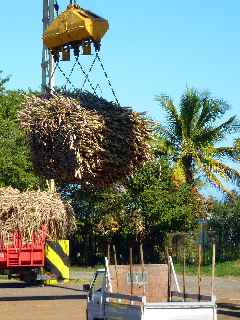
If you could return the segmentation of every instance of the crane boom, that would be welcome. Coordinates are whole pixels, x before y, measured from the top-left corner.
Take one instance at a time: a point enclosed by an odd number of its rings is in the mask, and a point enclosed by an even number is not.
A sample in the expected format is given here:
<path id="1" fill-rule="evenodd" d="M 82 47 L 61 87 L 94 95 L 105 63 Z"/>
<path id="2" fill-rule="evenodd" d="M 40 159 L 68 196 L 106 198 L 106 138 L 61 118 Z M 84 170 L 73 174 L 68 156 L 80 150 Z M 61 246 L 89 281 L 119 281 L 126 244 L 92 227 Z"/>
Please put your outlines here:
<path id="1" fill-rule="evenodd" d="M 48 88 L 51 90 L 54 86 L 53 69 L 54 71 L 54 61 L 52 56 L 47 47 L 43 44 L 42 55 L 42 61 L 41 65 L 42 71 L 42 86 L 41 84 L 42 93 L 46 93 L 46 89 Z M 44 33 L 48 26 L 54 19 L 54 0 L 43 0 L 43 20 L 42 18 L 43 26 L 43 33 Z"/>

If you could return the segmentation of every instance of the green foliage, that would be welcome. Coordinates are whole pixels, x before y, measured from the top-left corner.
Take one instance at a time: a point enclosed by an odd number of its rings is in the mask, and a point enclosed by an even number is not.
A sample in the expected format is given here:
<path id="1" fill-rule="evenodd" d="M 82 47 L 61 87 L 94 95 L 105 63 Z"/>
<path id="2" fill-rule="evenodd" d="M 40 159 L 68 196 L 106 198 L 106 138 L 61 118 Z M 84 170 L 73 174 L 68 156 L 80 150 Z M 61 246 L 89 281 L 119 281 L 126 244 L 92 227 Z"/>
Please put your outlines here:
<path id="1" fill-rule="evenodd" d="M 197 193 L 193 193 L 191 186 L 185 184 L 178 188 L 173 182 L 171 178 L 171 172 L 167 160 L 162 159 L 147 164 L 125 183 L 125 185 L 114 185 L 112 189 L 86 191 L 72 186 L 72 189 L 68 187 L 62 190 L 62 193 L 70 198 L 77 214 L 79 219 L 79 228 L 78 232 L 82 236 L 76 240 L 79 251 L 84 252 L 85 259 L 90 254 L 94 255 L 96 251 L 99 252 L 106 252 L 107 243 L 115 243 L 119 252 L 126 258 L 128 245 L 141 241 L 148 247 L 146 259 L 153 262 L 159 261 L 159 252 L 164 248 L 164 239 L 167 232 L 182 231 L 188 232 L 196 227 L 198 217 L 202 211 L 201 202 Z M 94 263 L 101 262 L 99 260 L 95 260 Z M 94 261 L 93 256 L 89 260 Z"/>
<path id="2" fill-rule="evenodd" d="M 8 76 L 4 78 L 2 78 L 3 71 L 0 71 L 0 94 L 2 94 L 5 90 L 5 84 L 9 81 L 10 77 Z"/>
<path id="3" fill-rule="evenodd" d="M 224 192 L 230 193 L 221 181 L 240 182 L 240 172 L 227 164 L 223 160 L 230 159 L 234 161 L 239 161 L 239 147 L 237 143 L 231 147 L 227 146 L 219 147 L 215 146 L 224 141 L 226 135 L 235 132 L 239 132 L 238 120 L 233 116 L 223 122 L 223 116 L 230 107 L 225 101 L 211 97 L 209 93 L 205 92 L 201 93 L 193 89 L 187 89 L 181 99 L 179 108 L 177 108 L 169 97 L 162 95 L 157 97 L 156 99 L 167 114 L 167 126 L 158 125 L 156 129 L 157 136 L 154 143 L 154 147 L 157 155 L 168 155 L 171 159 L 173 163 L 173 179 L 180 184 L 186 182 L 197 185 L 199 176 L 205 179 Z"/>
<path id="4" fill-rule="evenodd" d="M 187 231 L 193 229 L 196 222 L 196 218 L 200 215 L 201 209 L 201 204 L 197 195 L 193 194 L 191 186 L 184 184 L 178 188 L 173 182 L 171 178 L 171 172 L 167 161 L 165 160 L 150 162 L 132 178 L 130 180 L 128 184 L 128 190 L 130 202 L 132 206 L 140 210 L 144 222 L 146 233 L 149 237 L 154 230 L 157 230 L 166 232 L 183 231 Z"/>
<path id="5" fill-rule="evenodd" d="M 39 184 L 39 179 L 33 174 L 28 145 L 24 133 L 19 130 L 17 118 L 17 113 L 20 109 L 20 106 L 23 100 L 23 92 L 19 91 L 6 91 L 3 85 L 7 82 L 6 78 L 5 80 L 0 80 L 0 155 L 0 186 L 11 186 L 21 190 L 37 188 Z"/>
<path id="6" fill-rule="evenodd" d="M 218 277 L 239 277 L 240 275 L 240 260 L 235 260 L 237 261 L 229 261 L 217 263 L 215 269 L 215 276 Z M 205 276 L 211 276 L 212 272 L 212 268 L 210 263 L 209 265 L 206 265 L 201 268 L 201 274 Z M 189 265 L 187 265 L 185 270 L 187 274 L 191 275 L 196 276 L 197 272 L 197 266 Z M 175 264 L 175 266 L 176 272 L 181 273 L 183 268 L 181 264 Z"/>
<path id="7" fill-rule="evenodd" d="M 217 259 L 221 261 L 232 260 L 240 257 L 240 199 L 239 197 L 234 200 L 236 201 L 227 200 L 224 202 L 214 202 L 212 208 L 210 215 L 209 222 L 209 228 L 214 232 L 216 240 L 217 255 Z"/>

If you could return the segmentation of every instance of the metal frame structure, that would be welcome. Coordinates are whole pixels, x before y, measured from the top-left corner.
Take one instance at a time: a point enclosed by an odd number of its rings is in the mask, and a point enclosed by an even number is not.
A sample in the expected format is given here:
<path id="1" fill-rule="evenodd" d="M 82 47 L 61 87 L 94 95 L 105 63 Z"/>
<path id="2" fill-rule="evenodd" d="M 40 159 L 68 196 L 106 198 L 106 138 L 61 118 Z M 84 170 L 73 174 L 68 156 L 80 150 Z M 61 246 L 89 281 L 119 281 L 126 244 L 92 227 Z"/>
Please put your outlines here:
<path id="1" fill-rule="evenodd" d="M 54 69 L 54 60 L 51 54 L 45 45 L 43 43 L 42 56 L 42 61 L 41 65 L 42 71 L 42 83 L 41 85 L 42 93 L 46 93 L 47 89 L 52 90 L 54 86 L 54 77 L 53 73 Z M 42 18 L 43 26 L 43 33 L 44 33 L 48 26 L 54 19 L 54 0 L 43 0 L 43 20 Z"/>

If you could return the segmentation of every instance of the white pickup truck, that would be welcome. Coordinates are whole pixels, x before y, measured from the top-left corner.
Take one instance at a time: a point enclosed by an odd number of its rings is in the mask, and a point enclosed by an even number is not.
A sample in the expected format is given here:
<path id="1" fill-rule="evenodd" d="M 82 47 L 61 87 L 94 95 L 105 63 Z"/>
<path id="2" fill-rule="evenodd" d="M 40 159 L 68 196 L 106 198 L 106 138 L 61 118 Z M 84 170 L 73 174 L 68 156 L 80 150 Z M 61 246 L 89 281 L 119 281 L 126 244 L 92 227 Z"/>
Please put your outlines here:
<path id="1" fill-rule="evenodd" d="M 179 301 L 174 302 L 174 298 L 171 294 L 171 303 L 168 298 L 166 302 L 147 302 L 148 300 L 147 282 L 150 278 L 147 279 L 148 275 L 146 270 L 143 272 L 147 275 L 142 277 L 142 278 L 138 285 L 138 289 L 141 288 L 139 284 L 141 282 L 145 295 L 133 295 L 134 290 L 132 290 L 137 277 L 141 277 L 140 275 L 132 271 L 131 278 L 133 280 L 131 284 L 131 295 L 129 292 L 126 284 L 125 283 L 125 291 L 129 294 L 119 293 L 123 288 L 119 283 L 123 281 L 125 275 L 126 277 L 126 283 L 128 282 L 129 284 L 129 272 L 120 274 L 115 265 L 116 273 L 119 277 L 118 284 L 119 287 L 116 293 L 116 281 L 111 283 L 111 281 L 114 277 L 111 273 L 108 268 L 98 270 L 95 274 L 90 287 L 87 306 L 87 314 L 88 320 L 161 320 L 216 320 L 217 316 L 215 298 L 208 297 L 210 301 L 198 301 L 196 302 L 183 300 Z M 157 282 L 151 284 L 154 290 L 156 291 Z M 198 296 L 188 294 L 184 297 L 192 298 Z M 178 294 L 178 301 L 181 296 L 183 295 Z M 143 278 L 145 278 L 145 284 Z"/>

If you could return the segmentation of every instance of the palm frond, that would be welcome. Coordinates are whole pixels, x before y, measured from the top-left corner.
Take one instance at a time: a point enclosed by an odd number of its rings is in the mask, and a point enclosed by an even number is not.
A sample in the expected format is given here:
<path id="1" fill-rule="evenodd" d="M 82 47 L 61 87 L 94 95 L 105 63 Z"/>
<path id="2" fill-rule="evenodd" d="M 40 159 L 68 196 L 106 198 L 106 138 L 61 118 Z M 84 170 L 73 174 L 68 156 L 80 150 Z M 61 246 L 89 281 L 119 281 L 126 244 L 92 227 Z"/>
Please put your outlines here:
<path id="1" fill-rule="evenodd" d="M 202 157 L 198 155 L 195 155 L 195 159 L 197 163 L 198 167 L 198 169 L 200 169 L 205 177 L 206 177 L 209 183 L 211 184 L 220 191 L 227 194 L 231 196 L 231 191 L 227 189 L 221 181 L 213 171 L 209 161 L 205 157 L 205 159 Z"/>
<path id="2" fill-rule="evenodd" d="M 224 100 L 211 98 L 209 93 L 206 93 L 202 95 L 201 100 L 201 104 L 202 110 L 195 128 L 198 128 L 205 127 L 214 122 L 218 119 L 221 118 L 230 107 Z"/>
<path id="3" fill-rule="evenodd" d="M 212 155 L 218 159 L 224 158 L 228 158 L 234 161 L 239 161 L 240 154 L 240 150 L 238 147 L 234 146 L 232 147 L 213 147 L 211 151 Z"/>
<path id="4" fill-rule="evenodd" d="M 196 131 L 194 136 L 193 137 L 193 141 L 198 145 L 204 145 L 216 143 L 218 142 L 224 138 L 226 134 L 232 133 L 235 129 L 233 127 L 237 120 L 236 121 L 236 116 L 232 116 L 226 121 L 218 126 L 214 128 L 203 128 L 202 130 Z"/>
<path id="5" fill-rule="evenodd" d="M 154 135 L 153 139 L 150 142 L 151 146 L 156 157 L 158 157 L 164 155 L 170 155 L 170 156 L 176 152 L 174 145 L 174 144 L 171 143 L 171 140 L 169 140 L 163 137 L 164 136 Z"/>
<path id="6" fill-rule="evenodd" d="M 220 191 L 226 194 L 231 196 L 232 194 L 231 190 L 230 190 L 226 187 L 224 185 L 220 180 L 220 179 L 216 178 L 218 177 L 210 171 L 206 171 L 205 169 L 205 174 L 208 179 L 209 182 L 216 188 Z"/>
<path id="7" fill-rule="evenodd" d="M 182 122 L 184 137 L 189 137 L 193 128 L 195 127 L 196 122 L 198 118 L 199 112 L 201 108 L 201 100 L 197 90 L 191 89 L 187 89 L 183 96 L 182 96 L 180 104 L 180 113 Z"/>
<path id="8" fill-rule="evenodd" d="M 210 158 L 212 159 L 208 159 L 210 169 L 214 171 L 225 180 L 227 181 L 227 180 L 232 182 L 235 183 L 240 184 L 240 171 L 229 166 L 217 160 Z"/>
<path id="9" fill-rule="evenodd" d="M 168 96 L 165 95 L 155 96 L 155 100 L 159 102 L 161 106 L 167 114 L 168 124 L 168 126 L 174 134 L 176 136 L 180 138 L 181 138 L 182 134 L 182 124 L 181 119 L 179 116 L 177 109 L 174 105 L 173 102 Z"/>
<path id="10" fill-rule="evenodd" d="M 157 137 L 164 139 L 168 141 L 168 144 L 170 144 L 176 147 L 178 145 L 180 145 L 181 141 L 177 135 L 172 132 L 171 128 L 165 127 L 160 124 L 156 125 L 158 126 L 155 126 L 154 132 Z"/>

